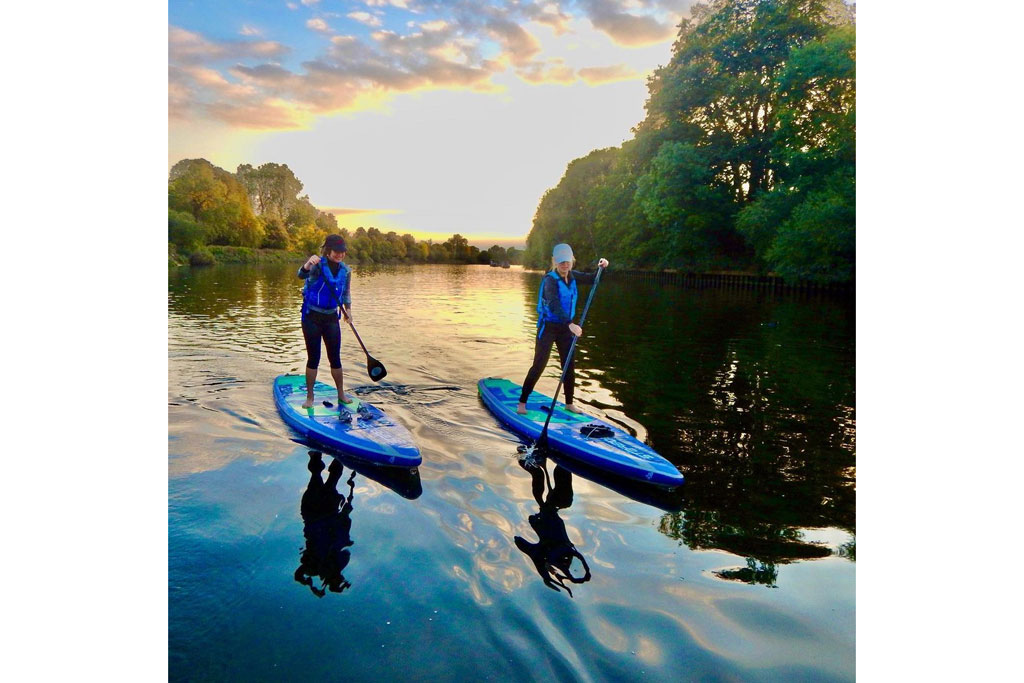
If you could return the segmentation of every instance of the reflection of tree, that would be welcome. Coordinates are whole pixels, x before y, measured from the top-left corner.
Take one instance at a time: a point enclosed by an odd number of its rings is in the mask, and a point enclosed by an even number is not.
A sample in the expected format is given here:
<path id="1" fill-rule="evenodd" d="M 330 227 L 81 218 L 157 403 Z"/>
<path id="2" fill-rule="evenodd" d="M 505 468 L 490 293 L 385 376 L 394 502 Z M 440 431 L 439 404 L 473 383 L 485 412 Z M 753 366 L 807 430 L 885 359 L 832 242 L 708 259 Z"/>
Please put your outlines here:
<path id="1" fill-rule="evenodd" d="M 295 277 L 301 262 L 280 264 L 258 264 L 254 265 L 232 264 L 208 268 L 186 268 L 169 271 L 168 302 L 170 312 L 188 316 L 203 316 L 211 318 L 236 315 L 240 312 L 262 307 L 273 315 L 294 305 L 294 314 L 298 320 L 301 297 L 302 281 Z"/>
<path id="2" fill-rule="evenodd" d="M 573 499 L 572 473 L 556 464 L 553 475 L 554 484 L 549 480 L 546 460 L 535 463 L 522 459 L 518 462 L 531 475 L 533 494 L 540 508 L 538 513 L 529 516 L 528 521 L 538 536 L 538 542 L 532 543 L 519 536 L 514 537 L 515 545 L 532 560 L 538 573 L 548 587 L 556 591 L 563 589 L 572 597 L 572 592 L 565 582 L 580 584 L 590 580 L 591 574 L 586 560 L 569 539 L 564 523 L 558 515 L 558 510 L 570 507 Z M 579 558 L 585 574 L 579 577 L 573 575 L 571 569 L 574 558 Z"/>
<path id="3" fill-rule="evenodd" d="M 836 527 L 855 534 L 855 472 L 853 307 L 847 302 L 823 298 L 805 300 L 750 291 L 696 290 L 650 283 L 616 282 L 611 271 L 607 289 L 596 298 L 576 371 L 585 378 L 591 369 L 600 369 L 600 384 L 622 404 L 621 410 L 646 426 L 652 447 L 678 466 L 686 477 L 684 510 L 662 517 L 660 530 L 693 548 L 718 548 L 749 559 L 748 569 L 733 571 L 729 578 L 762 582 L 774 573 L 777 564 L 832 555 L 826 546 L 802 541 L 799 528 Z M 835 553 L 853 560 L 856 552 Z"/>
<path id="4" fill-rule="evenodd" d="M 753 584 L 761 584 L 774 587 L 778 576 L 777 569 L 774 564 L 758 562 L 751 558 L 747 558 L 747 567 L 720 570 L 713 573 L 721 579 Z"/>
<path id="5" fill-rule="evenodd" d="M 299 583 L 308 586 L 315 595 L 323 597 L 327 590 L 340 593 L 352 585 L 341 574 L 351 558 L 348 547 L 353 545 L 350 535 L 355 474 L 354 470 L 348 479 L 349 491 L 347 498 L 336 490 L 344 470 L 340 460 L 334 459 L 329 466 L 327 482 L 323 481 L 321 474 L 324 466 L 320 452 L 311 451 L 308 468 L 311 473 L 310 481 L 301 499 L 301 514 L 304 524 L 305 549 L 300 553 L 300 566 L 295 570 L 294 578 Z M 318 589 L 314 584 L 314 576 L 322 581 Z"/>

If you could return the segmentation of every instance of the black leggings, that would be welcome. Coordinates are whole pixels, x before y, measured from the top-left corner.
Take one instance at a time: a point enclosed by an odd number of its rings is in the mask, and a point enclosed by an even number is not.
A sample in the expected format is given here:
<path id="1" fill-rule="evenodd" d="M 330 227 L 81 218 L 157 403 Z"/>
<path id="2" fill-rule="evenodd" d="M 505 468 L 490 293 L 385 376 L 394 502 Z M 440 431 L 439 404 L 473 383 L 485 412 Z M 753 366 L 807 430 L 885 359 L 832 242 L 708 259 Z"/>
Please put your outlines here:
<path id="1" fill-rule="evenodd" d="M 341 335 L 340 324 L 336 314 L 324 314 L 309 310 L 302 318 L 302 329 L 307 352 L 307 368 L 316 370 L 319 366 L 321 350 L 321 338 L 326 346 L 331 369 L 337 369 L 342 367 L 340 356 Z"/>
<path id="2" fill-rule="evenodd" d="M 560 362 L 560 368 L 565 366 L 565 361 L 574 336 L 566 324 L 547 322 L 542 333 L 536 342 L 534 360 L 523 384 L 520 401 L 525 403 L 547 365 L 553 343 L 557 346 Z M 564 381 L 565 399 L 566 404 L 573 404 L 575 382 L 574 371 L 574 358 L 569 367 Z"/>

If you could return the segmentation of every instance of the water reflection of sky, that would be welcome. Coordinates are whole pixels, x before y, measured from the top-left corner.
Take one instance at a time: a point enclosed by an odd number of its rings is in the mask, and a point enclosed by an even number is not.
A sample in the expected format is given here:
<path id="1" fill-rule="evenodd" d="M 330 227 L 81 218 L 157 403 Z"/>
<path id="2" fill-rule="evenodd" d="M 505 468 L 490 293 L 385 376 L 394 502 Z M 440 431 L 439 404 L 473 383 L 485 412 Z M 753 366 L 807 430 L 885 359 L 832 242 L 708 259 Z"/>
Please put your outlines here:
<path id="1" fill-rule="evenodd" d="M 852 341 L 842 346 L 842 317 L 780 301 L 736 301 L 681 291 L 675 299 L 607 279 L 595 300 L 580 366 L 580 401 L 636 430 L 685 471 L 689 487 L 676 513 L 653 507 L 574 474 L 572 504 L 556 511 L 569 540 L 589 564 L 593 576 L 567 594 L 549 589 L 512 538 L 539 540 L 528 519 L 539 511 L 529 475 L 516 462 L 517 438 L 497 425 L 475 395 L 475 380 L 492 374 L 520 381 L 531 361 L 536 273 L 500 269 L 398 268 L 356 277 L 353 292 L 357 326 L 371 353 L 389 367 L 386 384 L 365 395 L 410 429 L 423 451 L 422 494 L 412 500 L 359 473 L 354 480 L 351 559 L 343 573 L 353 587 L 318 599 L 292 580 L 304 538 L 298 503 L 309 479 L 306 452 L 276 415 L 268 387 L 276 374 L 300 371 L 305 357 L 297 325 L 299 282 L 290 268 L 215 268 L 171 281 L 169 302 L 170 574 L 172 671 L 257 677 L 282 665 L 301 676 L 330 675 L 329 661 L 311 660 L 287 624 L 296 624 L 347 644 L 344 667 L 358 678 L 389 670 L 419 677 L 489 675 L 607 680 L 615 677 L 730 678 L 805 677 L 846 680 L 853 678 L 854 614 L 853 452 Z M 369 385 L 363 355 L 347 332 L 342 353 L 351 386 Z M 538 388 L 550 391 L 557 380 L 553 362 Z M 647 319 L 672 320 L 675 339 Z M 230 654 L 240 648 L 257 651 L 247 663 Z M 800 559 L 809 547 L 827 552 L 819 559 Z M 781 320 L 777 328 L 760 327 L 764 318 Z"/>

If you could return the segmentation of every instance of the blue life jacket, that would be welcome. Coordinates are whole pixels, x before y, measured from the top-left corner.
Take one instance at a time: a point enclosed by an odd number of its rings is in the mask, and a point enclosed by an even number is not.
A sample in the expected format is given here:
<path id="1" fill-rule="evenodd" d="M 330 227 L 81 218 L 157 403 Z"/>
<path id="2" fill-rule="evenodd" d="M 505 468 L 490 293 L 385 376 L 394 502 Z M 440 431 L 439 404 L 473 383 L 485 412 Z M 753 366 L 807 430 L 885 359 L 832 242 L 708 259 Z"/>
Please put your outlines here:
<path id="1" fill-rule="evenodd" d="M 342 302 L 342 298 L 349 275 L 349 270 L 344 263 L 340 264 L 337 276 L 332 274 L 329 266 L 322 262 L 318 264 L 319 270 L 319 277 L 307 277 L 303 290 L 304 303 L 315 309 L 328 310 L 334 311 Z M 303 305 L 303 313 L 307 313 L 307 306 Z"/>
<path id="2" fill-rule="evenodd" d="M 576 305 L 578 297 L 578 288 L 575 279 L 571 279 L 568 286 L 556 271 L 549 271 L 546 276 L 553 278 L 557 283 L 560 303 L 563 311 L 569 316 L 570 320 L 575 316 Z M 545 283 L 542 279 L 537 306 L 538 317 L 537 324 L 539 329 L 538 338 L 543 332 L 544 327 L 547 322 L 561 322 L 555 313 L 545 304 L 543 295 Z"/>

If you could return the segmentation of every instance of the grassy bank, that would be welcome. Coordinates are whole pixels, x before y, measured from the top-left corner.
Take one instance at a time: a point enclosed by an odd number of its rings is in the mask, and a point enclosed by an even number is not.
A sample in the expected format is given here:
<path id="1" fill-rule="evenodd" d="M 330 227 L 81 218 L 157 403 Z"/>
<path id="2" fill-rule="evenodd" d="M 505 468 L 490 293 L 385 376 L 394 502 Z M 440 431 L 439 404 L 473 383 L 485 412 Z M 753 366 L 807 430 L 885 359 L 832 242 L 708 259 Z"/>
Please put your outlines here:
<path id="1" fill-rule="evenodd" d="M 259 249 L 243 247 L 219 246 L 205 246 L 189 254 L 179 253 L 173 244 L 169 243 L 168 260 L 168 267 L 211 265 L 239 263 L 243 264 L 254 263 L 301 263 L 307 256 L 294 252 L 278 249 Z"/>

